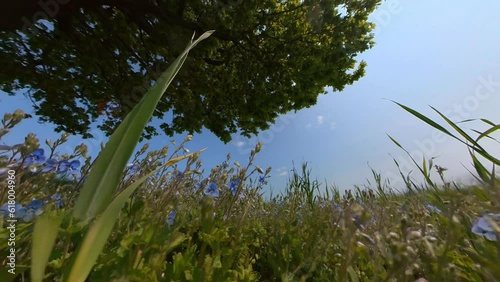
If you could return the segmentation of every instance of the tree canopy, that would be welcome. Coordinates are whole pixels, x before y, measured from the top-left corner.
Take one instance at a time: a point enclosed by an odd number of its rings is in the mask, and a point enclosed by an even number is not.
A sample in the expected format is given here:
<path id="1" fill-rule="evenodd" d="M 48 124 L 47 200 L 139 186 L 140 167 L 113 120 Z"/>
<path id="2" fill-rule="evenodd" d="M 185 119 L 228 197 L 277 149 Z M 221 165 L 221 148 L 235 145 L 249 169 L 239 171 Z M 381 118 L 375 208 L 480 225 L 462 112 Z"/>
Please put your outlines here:
<path id="1" fill-rule="evenodd" d="M 364 76 L 365 62 L 356 60 L 356 56 L 373 46 L 373 25 L 367 18 L 382 0 L 175 0 L 47 0 L 2 1 L 0 5 L 0 62 L 5 70 L 0 73 L 0 88 L 11 95 L 22 92 L 32 99 L 36 114 L 41 116 L 41 121 L 55 123 L 58 130 L 90 137 L 90 124 L 97 123 L 100 129 L 110 133 L 159 76 L 184 48 L 195 31 L 198 35 L 208 30 L 217 30 L 211 37 L 191 51 L 183 67 L 157 107 L 154 116 L 162 121 L 160 128 L 168 135 L 184 132 L 200 132 L 204 126 L 225 142 L 231 141 L 231 133 L 239 132 L 248 137 L 268 128 L 280 114 L 314 105 L 327 86 L 338 92 Z M 158 134 L 157 128 L 148 125 L 143 135 L 147 138 Z"/>

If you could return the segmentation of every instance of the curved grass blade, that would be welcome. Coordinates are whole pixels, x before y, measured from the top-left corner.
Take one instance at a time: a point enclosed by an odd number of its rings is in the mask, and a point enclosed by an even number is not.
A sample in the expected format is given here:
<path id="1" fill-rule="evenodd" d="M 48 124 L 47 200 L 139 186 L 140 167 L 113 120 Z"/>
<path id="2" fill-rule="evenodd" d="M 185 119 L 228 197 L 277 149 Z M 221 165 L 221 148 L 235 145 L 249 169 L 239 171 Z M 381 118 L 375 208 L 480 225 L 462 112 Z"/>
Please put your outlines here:
<path id="1" fill-rule="evenodd" d="M 477 139 L 476 137 L 476 142 L 477 142 L 481 139 L 485 137 L 491 138 L 492 139 L 498 142 L 496 139 L 490 136 L 489 135 L 494 132 L 500 129 L 500 125 L 496 125 L 494 126 L 480 134 L 480 137 L 479 135 Z"/>
<path id="2" fill-rule="evenodd" d="M 31 274 L 31 281 L 36 282 L 43 282 L 45 274 L 45 269 L 49 260 L 54 245 L 57 238 L 58 230 L 62 220 L 62 216 L 46 213 L 37 218 L 34 225 L 32 244 L 32 251 Z"/>
<path id="3" fill-rule="evenodd" d="M 412 109 L 397 102 L 390 100 L 394 103 L 401 107 L 405 110 L 426 123 L 446 134 L 460 141 L 460 142 L 464 142 L 461 140 L 446 129 L 432 120 Z"/>
<path id="4" fill-rule="evenodd" d="M 449 119 L 435 108 L 431 106 L 431 108 L 441 116 L 452 128 L 465 138 L 465 139 L 476 147 L 480 150 L 485 152 L 485 150 L 471 137 L 464 131 Z M 462 140 L 458 139 L 459 140 L 463 143 L 464 143 Z"/>
<path id="5" fill-rule="evenodd" d="M 491 176 L 489 172 L 477 158 L 473 152 L 469 148 L 469 153 L 473 161 L 473 165 L 478 175 L 482 181 L 488 183 L 490 182 L 490 178 Z"/>
<path id="6" fill-rule="evenodd" d="M 159 100 L 180 69 L 182 65 L 187 57 L 189 51 L 201 41 L 209 37 L 214 31 L 209 31 L 200 36 L 196 41 L 190 43 L 183 52 L 162 75 L 155 85 L 151 88 L 141 100 L 126 117 L 111 136 L 108 143 L 97 158 L 93 168 L 83 186 L 79 197 L 76 202 L 73 215 L 76 219 L 86 220 L 94 217 L 105 209 L 110 202 L 115 192 L 125 167 L 135 148 L 145 127 L 151 118 Z"/>
<path id="7" fill-rule="evenodd" d="M 483 121 L 483 122 L 488 124 L 492 126 L 496 126 L 494 125 L 496 124 L 487 119 L 482 118 L 479 120 Z"/>

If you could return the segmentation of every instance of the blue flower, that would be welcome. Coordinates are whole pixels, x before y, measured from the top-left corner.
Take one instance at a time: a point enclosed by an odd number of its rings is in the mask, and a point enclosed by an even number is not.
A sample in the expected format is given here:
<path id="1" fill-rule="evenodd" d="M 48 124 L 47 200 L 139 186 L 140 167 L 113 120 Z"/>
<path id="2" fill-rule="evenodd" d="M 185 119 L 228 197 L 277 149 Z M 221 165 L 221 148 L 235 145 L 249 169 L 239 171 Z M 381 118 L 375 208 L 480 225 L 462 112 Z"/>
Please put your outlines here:
<path id="1" fill-rule="evenodd" d="M 263 176 L 259 176 L 259 181 L 258 179 L 259 184 L 265 184 L 265 177 Z"/>
<path id="2" fill-rule="evenodd" d="M 59 162 L 55 159 L 51 158 L 46 161 L 45 166 L 42 170 L 42 172 L 53 172 L 58 171 L 59 167 Z"/>
<path id="3" fill-rule="evenodd" d="M 128 173 L 131 174 L 135 174 L 137 171 L 139 167 L 138 165 L 133 163 L 130 163 L 126 165 L 127 170 L 128 168 Z"/>
<path id="4" fill-rule="evenodd" d="M 497 235 L 497 231 L 495 231 L 493 227 L 488 220 L 491 220 L 497 222 L 500 226 L 500 214 L 498 214 L 488 213 L 477 220 L 473 226 L 471 231 L 475 234 L 482 236 L 486 238 L 491 241 L 496 241 L 498 240 Z"/>
<path id="5" fill-rule="evenodd" d="M 231 181 L 228 186 L 234 196 L 237 192 L 238 188 L 240 184 L 240 179 L 236 179 L 232 181 Z"/>
<path id="6" fill-rule="evenodd" d="M 171 212 L 168 217 L 166 221 L 168 225 L 168 226 L 172 226 L 174 223 L 176 215 L 176 211 L 175 210 Z"/>
<path id="7" fill-rule="evenodd" d="M 43 206 L 43 201 L 37 199 L 33 199 L 26 207 L 26 209 L 30 209 L 37 210 L 41 209 Z"/>
<path id="8" fill-rule="evenodd" d="M 13 205 L 8 204 L 6 203 L 0 207 L 0 213 L 2 217 L 10 217 L 11 212 L 12 213 L 14 214 L 14 218 L 18 219 L 23 218 L 26 212 L 26 208 L 24 208 L 21 204 L 17 203 L 16 203 Z"/>
<path id="9" fill-rule="evenodd" d="M 51 196 L 51 199 L 54 200 L 54 204 L 56 208 L 60 208 L 63 207 L 63 203 L 64 205 L 62 198 L 61 200 L 61 195 L 60 193 L 56 193 Z"/>
<path id="10" fill-rule="evenodd" d="M 46 158 L 44 154 L 44 150 L 40 148 L 36 150 L 29 155 L 28 156 L 25 161 L 25 165 L 27 166 L 35 164 L 40 164 L 44 162 Z"/>
<path id="11" fill-rule="evenodd" d="M 428 203 L 426 203 L 425 206 L 428 211 L 432 213 L 433 212 L 435 212 L 439 214 L 442 214 L 442 211 L 438 208 Z"/>
<path id="12" fill-rule="evenodd" d="M 204 194 L 211 197 L 216 198 L 220 195 L 219 194 L 217 186 L 215 182 L 211 182 L 209 186 L 205 189 Z"/>
<path id="13" fill-rule="evenodd" d="M 37 199 L 33 199 L 25 208 L 26 208 L 26 211 L 23 217 L 22 216 L 23 220 L 27 222 L 32 220 L 34 217 L 39 215 L 43 213 L 43 203 L 42 201 Z"/>
<path id="14" fill-rule="evenodd" d="M 14 214 L 14 218 L 18 219 L 22 219 L 27 222 L 32 220 L 36 216 L 40 215 L 43 211 L 43 203 L 41 200 L 33 199 L 25 208 L 20 204 L 16 203 L 15 205 L 4 204 L 0 209 L 0 213 L 4 216 L 10 217 L 10 214 L 13 213 Z"/>
<path id="15" fill-rule="evenodd" d="M 176 177 L 177 177 L 178 180 L 182 180 L 184 177 L 184 173 L 179 171 Z"/>
<path id="16" fill-rule="evenodd" d="M 67 160 L 63 160 L 59 162 L 59 167 L 58 172 L 61 172 L 59 173 L 65 172 L 71 174 L 78 174 L 78 168 L 80 165 L 80 161 L 78 160 L 74 160 L 70 162 L 67 161 Z"/>

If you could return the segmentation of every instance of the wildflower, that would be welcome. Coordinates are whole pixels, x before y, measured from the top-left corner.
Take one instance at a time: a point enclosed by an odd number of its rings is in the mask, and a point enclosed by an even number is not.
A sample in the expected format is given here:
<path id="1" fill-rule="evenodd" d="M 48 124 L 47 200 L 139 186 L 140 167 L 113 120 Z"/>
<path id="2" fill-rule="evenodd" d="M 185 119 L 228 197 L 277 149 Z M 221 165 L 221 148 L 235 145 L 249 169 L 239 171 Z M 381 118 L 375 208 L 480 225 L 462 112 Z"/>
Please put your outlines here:
<path id="1" fill-rule="evenodd" d="M 169 227 L 173 225 L 175 220 L 176 215 L 176 211 L 175 210 L 171 212 L 168 217 L 166 221 Z"/>
<path id="2" fill-rule="evenodd" d="M 28 209 L 37 210 L 37 211 L 41 209 L 43 207 L 43 203 L 42 201 L 37 199 L 33 199 L 26 207 Z"/>
<path id="3" fill-rule="evenodd" d="M 44 150 L 40 148 L 36 150 L 29 155 L 28 156 L 25 161 L 25 166 L 27 166 L 35 164 L 40 164 L 44 162 L 46 158 L 44 154 Z"/>
<path id="4" fill-rule="evenodd" d="M 14 214 L 14 218 L 18 218 L 17 219 L 24 217 L 26 210 L 21 204 L 17 203 L 13 204 L 15 205 L 8 204 L 6 203 L 0 207 L 0 215 L 3 217 L 11 217 L 10 214 Z"/>
<path id="5" fill-rule="evenodd" d="M 42 170 L 42 172 L 54 172 L 59 170 L 59 162 L 55 159 L 51 158 L 46 161 L 45 166 Z"/>
<path id="6" fill-rule="evenodd" d="M 215 182 L 211 182 L 209 186 L 205 189 L 204 194 L 211 197 L 216 198 L 220 195 L 219 194 L 217 186 Z"/>
<path id="7" fill-rule="evenodd" d="M 182 180 L 184 177 L 184 173 L 179 171 L 177 174 L 177 176 L 176 176 L 178 180 Z"/>
<path id="8" fill-rule="evenodd" d="M 60 193 L 56 193 L 51 196 L 51 199 L 54 200 L 54 204 L 56 208 L 61 208 L 63 206 L 63 202 L 61 198 L 61 194 Z"/>
<path id="9" fill-rule="evenodd" d="M 133 172 L 132 173 L 136 171 L 138 169 L 138 165 L 133 163 L 130 163 L 126 165 L 126 168 L 129 169 L 129 172 Z"/>
<path id="10" fill-rule="evenodd" d="M 26 207 L 26 211 L 23 217 L 22 217 L 24 221 L 31 221 L 34 217 L 39 215 L 43 213 L 43 203 L 41 200 L 33 199 Z"/>
<path id="11" fill-rule="evenodd" d="M 231 181 L 228 186 L 234 196 L 236 194 L 240 183 L 240 179 L 236 179 L 232 181 Z"/>
<path id="12" fill-rule="evenodd" d="M 6 216 L 11 217 L 10 214 L 14 214 L 14 218 L 18 219 L 22 219 L 27 222 L 32 220 L 36 216 L 40 215 L 43 211 L 43 202 L 40 200 L 34 199 L 25 207 L 18 203 L 14 205 L 9 204 L 5 204 L 0 208 L 0 212 L 2 216 Z"/>
<path id="13" fill-rule="evenodd" d="M 438 208 L 428 203 L 426 203 L 425 206 L 428 211 L 432 213 L 433 212 L 435 212 L 439 214 L 442 214 L 442 211 Z"/>
<path id="14" fill-rule="evenodd" d="M 71 174 L 78 174 L 78 168 L 80 165 L 80 161 L 78 160 L 74 160 L 70 162 L 67 161 L 67 160 L 63 160 L 59 162 L 59 167 L 58 172 L 60 173 L 65 172 Z"/>
<path id="15" fill-rule="evenodd" d="M 497 241 L 497 234 L 500 230 L 495 230 L 488 220 L 490 220 L 495 221 L 500 223 L 500 214 L 498 214 L 488 213 L 480 218 L 476 221 L 472 228 L 472 232 L 475 234 L 483 236 L 489 240 L 492 241 Z"/>
<path id="16" fill-rule="evenodd" d="M 258 184 L 266 184 L 265 181 L 265 177 L 263 176 L 259 176 L 258 182 L 260 183 Z"/>

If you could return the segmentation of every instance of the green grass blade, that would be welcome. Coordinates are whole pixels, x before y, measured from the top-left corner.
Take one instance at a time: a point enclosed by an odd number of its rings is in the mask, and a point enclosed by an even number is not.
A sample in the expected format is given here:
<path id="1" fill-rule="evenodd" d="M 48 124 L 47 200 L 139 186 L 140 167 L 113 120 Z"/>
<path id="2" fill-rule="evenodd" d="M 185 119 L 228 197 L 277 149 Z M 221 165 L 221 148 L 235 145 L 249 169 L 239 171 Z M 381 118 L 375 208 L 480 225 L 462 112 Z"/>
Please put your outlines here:
<path id="1" fill-rule="evenodd" d="M 428 172 L 427 174 L 427 169 L 425 168 L 426 164 L 424 155 L 424 168 L 421 167 L 406 149 L 401 145 L 393 138 L 389 135 L 387 135 L 391 140 L 393 142 L 399 147 L 409 156 L 412 161 L 416 166 L 424 177 L 424 178 L 429 185 L 431 186 L 435 186 L 435 183 L 433 183 L 429 176 L 431 175 Z"/>
<path id="2" fill-rule="evenodd" d="M 462 164 L 463 167 L 470 173 L 473 178 L 475 178 L 478 183 L 482 183 L 484 181 L 477 176 L 470 170 L 465 166 Z"/>
<path id="3" fill-rule="evenodd" d="M 476 142 L 485 137 L 487 137 L 491 138 L 496 141 L 496 139 L 492 137 L 488 136 L 492 133 L 500 129 L 500 125 L 496 125 L 494 126 L 482 133 L 476 138 Z"/>
<path id="4" fill-rule="evenodd" d="M 458 138 L 446 129 L 432 120 L 412 109 L 397 102 L 393 101 L 392 102 L 394 103 L 421 120 L 435 128 L 444 133 L 460 141 L 460 142 L 464 142 Z"/>
<path id="5" fill-rule="evenodd" d="M 201 41 L 209 37 L 214 31 L 210 31 L 205 33 L 195 41 L 190 43 L 183 52 L 162 75 L 157 82 L 126 117 L 109 139 L 108 143 L 102 151 L 96 161 L 93 168 L 84 184 L 80 195 L 76 202 L 73 215 L 80 220 L 86 220 L 94 217 L 105 209 L 111 200 L 114 194 L 128 160 L 131 156 L 135 147 L 139 140 L 144 128 L 150 120 L 159 100 L 181 67 L 187 56 L 189 51 Z"/>
<path id="6" fill-rule="evenodd" d="M 80 282 L 86 281 L 87 277 L 91 271 L 98 257 L 105 245 L 109 236 L 111 233 L 122 208 L 133 192 L 149 177 L 154 174 L 157 170 L 154 170 L 136 181 L 126 188 L 114 198 L 102 214 L 97 218 L 88 231 L 82 243 L 79 247 L 67 269 L 63 281 L 73 282 L 82 281 Z"/>
<path id="7" fill-rule="evenodd" d="M 486 123 L 492 126 L 496 126 L 494 125 L 496 124 L 487 119 L 482 118 L 482 119 L 479 120 L 484 121 L 482 122 Z"/>
<path id="8" fill-rule="evenodd" d="M 359 279 L 357 275 L 352 266 L 349 266 L 347 269 L 347 271 L 349 275 L 352 282 L 359 282 Z"/>
<path id="9" fill-rule="evenodd" d="M 441 116 L 451 127 L 461 135 L 469 142 L 475 146 L 479 149 L 483 151 L 485 151 L 477 142 L 454 123 L 444 115 L 436 109 L 435 108 L 431 106 L 431 108 Z M 457 138 L 459 140 L 463 143 L 465 143 L 463 141 Z"/>
<path id="10" fill-rule="evenodd" d="M 478 119 L 468 119 L 466 120 L 461 121 L 455 123 L 457 124 L 464 123 L 465 123 L 477 120 Z"/>
<path id="11" fill-rule="evenodd" d="M 467 145 L 468 147 L 473 150 L 480 155 L 486 159 L 490 161 L 496 165 L 500 165 L 500 160 L 494 157 L 488 153 L 484 151 L 480 150 L 479 150 L 475 147 L 468 144 Z"/>
<path id="12" fill-rule="evenodd" d="M 32 248 L 31 277 L 31 281 L 35 282 L 39 282 L 43 281 L 45 274 L 45 269 L 49 260 L 53 247 L 57 238 L 57 234 L 62 220 L 62 216 L 46 213 L 37 218 L 34 225 Z"/>
<path id="13" fill-rule="evenodd" d="M 473 164 L 476 171 L 481 180 L 487 183 L 490 181 L 490 176 L 489 172 L 482 164 L 477 158 L 473 152 L 474 151 L 469 150 L 470 155 L 473 161 Z"/>
<path id="14" fill-rule="evenodd" d="M 480 138 L 487 138 L 500 144 L 500 142 L 496 139 L 488 135 L 486 135 Z M 472 131 L 476 133 L 480 136 L 484 133 L 474 129 L 471 129 Z M 475 140 L 478 141 L 478 139 Z"/>

